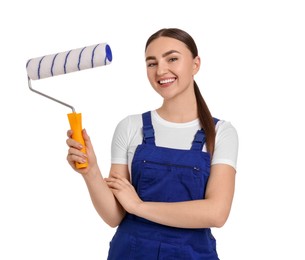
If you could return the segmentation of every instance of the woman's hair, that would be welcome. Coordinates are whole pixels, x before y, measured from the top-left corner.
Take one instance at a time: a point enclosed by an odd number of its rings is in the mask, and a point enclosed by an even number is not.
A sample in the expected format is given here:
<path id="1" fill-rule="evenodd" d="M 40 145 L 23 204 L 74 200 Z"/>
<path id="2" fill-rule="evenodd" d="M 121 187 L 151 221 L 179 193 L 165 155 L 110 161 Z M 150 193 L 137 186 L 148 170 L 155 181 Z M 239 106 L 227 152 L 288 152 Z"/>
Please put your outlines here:
<path id="1" fill-rule="evenodd" d="M 206 137 L 206 142 L 207 150 L 212 156 L 214 149 L 216 132 L 215 134 L 215 126 L 213 118 L 206 103 L 203 98 L 201 94 L 198 85 L 194 80 L 194 89 L 197 103 L 198 115 L 202 129 L 204 130 Z M 198 57 L 198 52 L 196 44 L 192 37 L 186 32 L 180 29 L 174 28 L 164 28 L 151 35 L 148 39 L 146 43 L 145 50 L 146 50 L 149 44 L 156 39 L 160 37 L 168 37 L 173 38 L 182 42 L 185 44 L 192 54 L 193 58 Z"/>

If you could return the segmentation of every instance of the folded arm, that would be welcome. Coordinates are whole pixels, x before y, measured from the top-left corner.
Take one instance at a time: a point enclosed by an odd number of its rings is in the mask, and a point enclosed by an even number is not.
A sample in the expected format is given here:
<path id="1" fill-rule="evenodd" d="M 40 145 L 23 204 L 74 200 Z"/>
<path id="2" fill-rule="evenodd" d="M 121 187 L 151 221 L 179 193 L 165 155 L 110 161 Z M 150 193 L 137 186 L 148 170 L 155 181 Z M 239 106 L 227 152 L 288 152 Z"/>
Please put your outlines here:
<path id="1" fill-rule="evenodd" d="M 235 169 L 229 165 L 221 164 L 216 164 L 211 167 L 211 173 L 207 185 L 205 199 L 199 200 L 180 202 L 167 203 L 163 202 L 144 202 L 139 198 L 134 189 L 127 179 L 121 178 L 121 175 L 114 173 L 112 178 L 106 178 L 107 183 L 122 206 L 130 213 L 157 223 L 175 227 L 186 228 L 197 228 L 220 227 L 224 225 L 229 215 L 234 194 L 235 180 Z"/>

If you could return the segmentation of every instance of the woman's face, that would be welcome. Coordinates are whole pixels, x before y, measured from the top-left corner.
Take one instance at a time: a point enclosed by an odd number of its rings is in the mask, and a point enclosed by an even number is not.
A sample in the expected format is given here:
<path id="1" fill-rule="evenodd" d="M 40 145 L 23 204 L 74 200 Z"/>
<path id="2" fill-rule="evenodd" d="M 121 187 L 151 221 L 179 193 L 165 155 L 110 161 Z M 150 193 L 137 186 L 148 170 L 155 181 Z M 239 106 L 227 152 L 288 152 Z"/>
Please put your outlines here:
<path id="1" fill-rule="evenodd" d="M 159 37 L 151 42 L 148 46 L 145 54 L 146 58 L 147 74 L 149 80 L 152 86 L 155 90 L 158 93 L 165 99 L 171 99 L 182 95 L 186 93 L 193 93 L 194 86 L 193 83 L 193 76 L 198 72 L 200 65 L 200 59 L 198 56 L 193 59 L 191 52 L 183 42 L 169 37 Z"/>

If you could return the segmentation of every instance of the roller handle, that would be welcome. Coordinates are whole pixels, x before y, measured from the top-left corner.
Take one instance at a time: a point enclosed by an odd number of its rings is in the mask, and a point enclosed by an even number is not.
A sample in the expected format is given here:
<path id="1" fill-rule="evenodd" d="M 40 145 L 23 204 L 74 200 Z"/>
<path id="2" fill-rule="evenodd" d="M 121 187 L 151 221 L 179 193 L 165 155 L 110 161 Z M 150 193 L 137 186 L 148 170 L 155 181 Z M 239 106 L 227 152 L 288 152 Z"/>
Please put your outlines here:
<path id="1" fill-rule="evenodd" d="M 86 153 L 86 149 L 84 140 L 82 134 L 82 118 L 81 113 L 72 112 L 74 113 L 68 113 L 68 118 L 70 125 L 72 132 L 73 130 L 72 138 L 81 144 L 82 144 L 83 148 L 80 150 L 84 153 Z M 77 169 L 85 168 L 88 166 L 88 162 L 82 163 L 80 163 L 76 162 L 75 164 Z"/>

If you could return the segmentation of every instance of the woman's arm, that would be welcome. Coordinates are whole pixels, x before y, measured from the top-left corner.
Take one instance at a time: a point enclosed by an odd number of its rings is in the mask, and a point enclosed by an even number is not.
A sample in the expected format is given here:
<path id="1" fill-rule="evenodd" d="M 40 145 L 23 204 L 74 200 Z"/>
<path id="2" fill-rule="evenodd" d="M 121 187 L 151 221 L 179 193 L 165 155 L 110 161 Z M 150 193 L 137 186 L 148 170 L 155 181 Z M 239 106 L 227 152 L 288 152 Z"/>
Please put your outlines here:
<path id="1" fill-rule="evenodd" d="M 211 167 L 211 172 L 207 186 L 205 199 L 192 201 L 168 203 L 156 202 L 142 202 L 135 192 L 132 185 L 125 179 L 123 179 L 117 174 L 112 175 L 115 178 L 107 178 L 106 181 L 125 210 L 131 213 L 157 223 L 175 227 L 186 228 L 197 228 L 220 227 L 224 225 L 229 215 L 234 194 L 235 180 L 235 169 L 229 165 L 221 164 L 216 164 Z"/>
<path id="2" fill-rule="evenodd" d="M 85 181 L 93 204 L 97 212 L 100 216 L 109 226 L 114 227 L 118 226 L 125 215 L 125 211 L 123 207 L 119 203 L 106 183 L 101 174 L 98 168 L 97 170 L 93 171 L 88 174 L 82 175 Z M 121 178 L 128 178 L 127 165 L 111 165 L 110 175 L 111 177 L 112 172 L 120 172 Z"/>
<path id="3" fill-rule="evenodd" d="M 68 135 L 67 144 L 69 148 L 67 159 L 72 168 L 76 171 L 82 174 L 86 184 L 93 204 L 96 210 L 101 217 L 106 223 L 112 227 L 117 226 L 121 221 L 125 214 L 125 211 L 119 203 L 106 183 L 99 169 L 94 151 L 91 141 L 85 130 L 84 129 L 83 136 L 86 147 L 86 155 L 80 151 L 81 147 L 80 144 L 71 138 L 72 134 L 72 131 L 68 131 Z M 113 172 L 120 172 L 121 177 L 129 180 L 129 176 L 128 169 L 127 165 L 112 165 L 110 171 L 110 177 Z M 75 166 L 75 162 L 83 163 L 85 159 L 88 160 L 88 167 L 81 169 L 77 169 Z"/>

